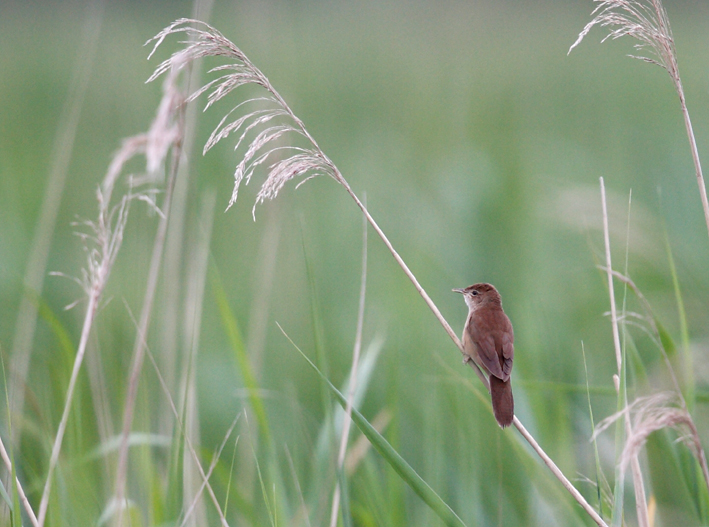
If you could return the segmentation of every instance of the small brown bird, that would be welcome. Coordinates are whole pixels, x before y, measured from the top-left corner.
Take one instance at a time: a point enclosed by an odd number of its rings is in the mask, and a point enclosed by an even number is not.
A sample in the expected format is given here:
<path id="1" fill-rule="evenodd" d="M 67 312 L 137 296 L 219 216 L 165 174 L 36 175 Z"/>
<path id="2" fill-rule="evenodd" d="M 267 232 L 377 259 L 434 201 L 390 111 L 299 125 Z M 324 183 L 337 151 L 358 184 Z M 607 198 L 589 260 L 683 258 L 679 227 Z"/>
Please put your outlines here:
<path id="1" fill-rule="evenodd" d="M 513 346 L 514 336 L 511 322 L 503 310 L 500 295 L 493 285 L 479 282 L 464 289 L 453 289 L 453 291 L 463 294 L 469 311 L 463 332 L 462 339 L 466 362 L 472 359 L 489 377 L 490 390 L 494 415 L 501 428 L 509 427 L 514 417 L 514 403 L 510 379 L 513 363 L 514 350 Z"/>

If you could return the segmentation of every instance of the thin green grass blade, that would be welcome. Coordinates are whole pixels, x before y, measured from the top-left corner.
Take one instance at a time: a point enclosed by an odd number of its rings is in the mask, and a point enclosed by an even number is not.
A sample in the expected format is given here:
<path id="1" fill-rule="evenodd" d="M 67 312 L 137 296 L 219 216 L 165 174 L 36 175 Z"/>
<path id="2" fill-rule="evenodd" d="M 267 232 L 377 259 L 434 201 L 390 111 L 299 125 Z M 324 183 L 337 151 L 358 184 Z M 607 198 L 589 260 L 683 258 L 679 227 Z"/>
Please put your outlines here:
<path id="1" fill-rule="evenodd" d="M 681 289 L 668 234 L 665 228 L 665 242 L 678 312 L 682 345 L 682 353 L 684 372 L 682 389 L 687 408 L 690 413 L 694 410 L 696 403 L 696 382 L 692 356 L 687 318 Z M 702 472 L 696 459 L 685 448 L 679 451 L 679 461 L 697 509 L 698 514 L 704 525 L 709 524 L 709 493 Z"/>
<path id="2" fill-rule="evenodd" d="M 686 480 L 683 476 L 675 447 L 667 430 L 659 430 L 649 436 L 645 447 L 647 455 L 653 490 L 657 505 L 658 516 L 663 525 L 707 525 L 700 522 L 697 513 L 696 505 L 693 500 Z M 686 448 L 682 446 L 678 448 Z"/>
<path id="3" fill-rule="evenodd" d="M 259 392 L 259 386 L 246 350 L 237 319 L 230 306 L 216 265 L 210 265 L 210 280 L 214 297 L 239 370 L 241 374 L 244 385 L 247 390 L 249 403 L 255 415 L 259 434 L 263 441 L 268 460 L 265 466 L 267 475 L 274 485 L 282 488 L 282 477 L 270 428 L 264 404 Z M 274 522 L 277 517 L 288 517 L 288 503 L 283 499 L 283 495 L 273 496 L 273 502 L 267 505 L 273 509 L 268 512 Z"/>
<path id="4" fill-rule="evenodd" d="M 228 513 L 229 499 L 231 488 L 233 478 L 231 476 L 234 470 L 234 466 L 236 459 L 237 448 L 239 437 L 237 434 L 234 443 L 234 447 L 232 453 L 229 471 L 228 472 L 229 476 L 227 480 L 224 504 L 223 506 L 223 510 L 225 517 Z"/>
<path id="5" fill-rule="evenodd" d="M 657 328 L 661 344 L 668 356 L 668 357 L 672 357 L 676 355 L 677 350 L 674 341 L 669 333 L 655 316 L 653 319 Z"/>
<path id="6" fill-rule="evenodd" d="M 690 451 L 680 443 L 675 443 L 666 436 L 655 438 L 653 448 L 657 451 L 665 451 L 665 459 L 659 460 L 649 459 L 650 464 L 658 463 L 661 467 L 673 460 L 677 466 L 672 468 L 664 477 L 665 468 L 657 468 L 652 472 L 657 477 L 663 478 L 663 482 L 656 482 L 666 496 L 662 496 L 663 503 L 671 503 L 672 500 L 685 501 L 684 496 L 676 496 L 686 491 L 689 495 L 695 510 L 703 525 L 709 525 L 709 493 L 698 461 Z M 654 318 L 663 347 L 669 358 L 676 354 L 676 346 L 670 334 L 666 331 L 657 318 Z M 666 482 L 668 477 L 682 478 L 683 482 L 677 483 L 668 488 Z M 695 402 L 702 399 L 692 387 L 691 392 Z M 688 411 L 691 401 L 687 400 Z"/>
<path id="7" fill-rule="evenodd" d="M 313 271 L 313 265 L 309 255 L 305 241 L 305 236 L 302 234 L 305 229 L 304 221 L 301 215 L 301 239 L 307 280 L 309 288 L 310 296 L 311 319 L 313 327 L 313 334 L 316 356 L 316 362 L 323 373 L 329 378 L 329 365 L 325 351 L 325 340 L 318 293 L 315 282 L 315 275 Z M 330 412 L 330 402 L 327 390 L 323 385 L 321 388 L 321 399 L 326 418 L 325 423 L 332 423 L 332 416 Z"/>
<path id="8" fill-rule="evenodd" d="M 603 518 L 602 480 L 602 469 L 598 449 L 597 441 L 595 437 L 595 423 L 591 401 L 589 385 L 588 372 L 584 346 L 582 341 L 582 353 L 587 391 L 587 399 L 589 410 L 592 437 L 594 437 L 593 442 L 595 466 L 596 473 L 595 477 L 597 493 L 598 507 L 599 515 Z"/>
<path id="9" fill-rule="evenodd" d="M 263 523 L 254 507 L 253 501 L 253 497 L 245 496 L 242 492 L 238 485 L 232 483 L 236 476 L 231 469 L 227 469 L 224 465 L 220 463 L 215 468 L 212 477 L 217 481 L 220 486 L 228 491 L 224 499 L 223 511 L 226 516 L 230 507 L 237 510 L 239 515 L 244 518 L 246 525 L 259 525 Z"/>
<path id="10" fill-rule="evenodd" d="M 12 498 L 10 498 L 3 485 L 0 484 L 0 492 L 10 508 L 12 527 L 22 527 L 21 516 L 21 511 L 19 499 L 19 492 L 17 487 L 16 466 L 14 455 L 14 449 L 10 448 L 9 454 L 11 465 L 11 484 Z M 12 437 L 11 413 L 9 395 L 7 389 L 8 385 L 6 375 L 4 360 L 2 356 L 2 348 L 0 348 L 0 366 L 2 367 L 3 385 L 5 388 L 5 396 L 6 408 L 8 419 L 8 436 Z"/>
<path id="11" fill-rule="evenodd" d="M 684 370 L 684 382 L 682 387 L 687 405 L 690 412 L 694 409 L 695 401 L 695 381 L 693 363 L 691 352 L 688 326 L 686 314 L 675 263 L 668 236 L 665 229 L 665 242 L 670 270 L 673 284 L 679 319 L 682 344 L 682 350 Z"/>
<path id="12" fill-rule="evenodd" d="M 410 487 L 438 516 L 446 525 L 459 527 L 465 525 L 452 509 L 416 472 L 369 422 L 356 409 L 352 407 L 352 420 L 383 458 Z M 346 407 L 346 399 L 297 345 L 283 332 L 285 336 L 320 377 L 341 406 Z"/>
<path id="13" fill-rule="evenodd" d="M 276 527 L 276 521 L 275 514 L 268 495 L 265 484 L 257 457 L 255 452 L 252 448 L 252 451 L 259 481 L 263 499 L 267 510 L 271 526 Z M 275 495 L 274 497 L 274 504 L 275 502 Z"/>
<path id="14" fill-rule="evenodd" d="M 383 345 L 383 339 L 376 338 L 369 346 L 362 356 L 358 366 L 356 375 L 357 381 L 356 389 L 353 400 L 353 406 L 357 406 L 365 395 Z M 319 435 L 317 450 L 321 466 L 324 466 L 326 448 L 333 443 L 329 439 L 333 428 L 335 436 L 341 436 L 344 424 L 345 408 L 343 407 L 338 411 L 331 413 L 335 424 L 326 422 L 322 425 Z M 352 520 L 349 495 L 349 487 L 345 472 L 338 468 L 337 475 L 340 486 L 340 506 L 344 527 L 352 527 Z M 344 385 L 341 393 L 349 393 L 349 382 L 351 375 L 351 370 L 346 377 L 347 381 Z"/>
<path id="15" fill-rule="evenodd" d="M 165 515 L 165 520 L 176 520 L 180 515 L 183 509 L 184 503 L 184 484 L 183 480 L 184 468 L 184 454 L 185 449 L 184 430 L 176 423 L 170 451 L 170 461 L 168 471 L 168 483 L 166 492 Z M 184 403 L 182 405 L 180 421 L 184 423 L 185 415 Z"/>
<path id="16" fill-rule="evenodd" d="M 210 278 L 212 289 L 225 331 L 227 335 L 245 386 L 247 390 L 250 405 L 255 414 L 259 430 L 268 445 L 272 445 L 272 439 L 263 402 L 259 394 L 259 387 L 246 351 L 236 317 L 233 312 L 226 296 L 219 272 L 215 265 L 210 265 Z"/>
<path id="17" fill-rule="evenodd" d="M 11 476 L 12 486 L 11 484 L 12 492 L 12 502 L 13 506 L 12 511 L 12 527 L 22 527 L 21 511 L 19 497 L 19 493 L 17 489 L 17 483 L 15 466 L 16 466 L 14 454 L 10 453 L 10 456 L 12 464 Z"/>
<path id="18" fill-rule="evenodd" d="M 71 338 L 69 333 L 50 307 L 42 297 L 38 297 L 35 293 L 30 294 L 29 290 L 25 290 L 31 299 L 36 305 L 39 317 L 45 321 L 55 336 L 63 352 L 73 358 L 76 351 L 76 347 Z"/>
<path id="19" fill-rule="evenodd" d="M 6 504 L 11 511 L 13 507 L 13 501 L 10 497 L 1 479 L 0 481 L 0 496 Z"/>
<path id="20" fill-rule="evenodd" d="M 148 482 L 149 502 L 149 517 L 148 521 L 150 525 L 159 525 L 165 523 L 166 513 L 166 507 L 165 509 L 166 497 L 162 477 L 156 471 L 152 471 Z"/>
<path id="21" fill-rule="evenodd" d="M 340 509 L 344 527 L 353 527 L 350 506 L 349 495 L 349 491 L 347 479 L 344 469 L 338 469 L 337 472 L 341 491 L 340 494 Z"/>
<path id="22" fill-rule="evenodd" d="M 327 472 L 327 467 L 331 460 L 332 438 L 333 430 L 335 436 L 341 436 L 344 420 L 345 410 L 341 409 L 331 413 L 333 422 L 324 419 L 318 433 L 317 446 L 315 450 L 315 461 L 319 470 L 323 473 Z M 357 372 L 357 388 L 354 395 L 353 405 L 358 406 L 365 396 L 379 357 L 384 341 L 378 338 L 371 343 L 363 354 Z M 346 382 L 342 385 L 341 393 L 348 393 L 351 369 L 346 376 Z"/>
<path id="23" fill-rule="evenodd" d="M 676 523 L 675 515 L 679 515 L 696 524 L 702 518 L 701 525 L 709 524 L 704 516 L 705 510 L 709 510 L 709 498 L 698 462 L 685 446 L 672 440 L 667 430 L 661 430 L 650 435 L 645 448 L 651 485 L 658 508 L 658 516 L 673 524 L 688 524 L 682 522 Z M 632 338 L 628 333 L 628 355 L 632 360 L 628 361 L 632 373 L 639 385 L 647 385 L 648 374 L 639 352 Z M 668 357 L 676 355 L 676 346 L 670 334 L 666 331 L 657 316 L 651 315 L 658 332 L 662 346 Z M 678 512 L 679 507 L 684 512 Z"/>

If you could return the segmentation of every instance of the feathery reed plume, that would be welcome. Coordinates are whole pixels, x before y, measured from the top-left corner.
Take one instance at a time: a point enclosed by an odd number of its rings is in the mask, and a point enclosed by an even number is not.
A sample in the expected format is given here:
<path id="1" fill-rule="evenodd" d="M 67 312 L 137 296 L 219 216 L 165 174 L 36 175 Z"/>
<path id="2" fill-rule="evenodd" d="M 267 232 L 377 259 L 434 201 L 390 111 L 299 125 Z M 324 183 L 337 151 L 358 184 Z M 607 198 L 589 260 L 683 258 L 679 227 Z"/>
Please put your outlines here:
<path id="1" fill-rule="evenodd" d="M 245 100 L 231 109 L 216 127 L 205 146 L 204 152 L 231 134 L 241 132 L 234 149 L 239 148 L 249 132 L 255 134 L 236 168 L 234 190 L 227 209 L 235 203 L 241 183 L 248 184 L 255 170 L 265 164 L 267 168 L 267 177 L 257 195 L 252 211 L 253 216 L 257 204 L 276 197 L 281 189 L 292 179 L 302 178 L 297 186 L 314 177 L 322 175 L 329 176 L 341 185 L 351 197 L 444 329 L 462 354 L 463 350 L 460 340 L 367 209 L 340 172 L 266 77 L 247 57 L 244 53 L 216 29 L 201 21 L 183 18 L 175 21 L 146 43 L 154 43 L 151 55 L 166 38 L 173 34 L 185 34 L 193 40 L 183 42 L 185 46 L 159 65 L 149 80 L 155 79 L 167 71 L 181 68 L 196 59 L 212 56 L 229 58 L 232 63 L 214 67 L 209 72 L 226 72 L 190 95 L 187 100 L 191 101 L 209 91 L 205 110 L 237 88 L 247 85 L 255 85 L 264 89 L 268 95 Z M 605 522 L 571 483 L 526 429 L 516 416 L 513 422 L 515 426 L 561 483 L 599 526 L 606 526 Z M 275 141 L 284 136 L 294 136 L 305 145 L 280 146 Z M 278 151 L 292 152 L 291 156 L 268 165 L 269 159 Z M 487 381 L 471 360 L 469 364 L 485 385 Z M 245 112 L 243 116 L 226 124 L 232 113 Z M 265 106 L 246 110 L 257 103 Z"/>
<path id="2" fill-rule="evenodd" d="M 651 0 L 647 3 L 640 0 L 594 0 L 599 4 L 593 12 L 594 18 L 586 25 L 568 51 L 569 54 L 596 25 L 612 28 L 607 36 L 602 39 L 602 43 L 609 39 L 617 39 L 624 36 L 630 36 L 640 41 L 633 46 L 640 52 L 649 51 L 652 56 L 638 55 L 629 55 L 634 58 L 658 65 L 667 70 L 674 81 L 679 82 L 679 78 L 674 43 L 667 14 L 660 0 Z"/>
<path id="3" fill-rule="evenodd" d="M 592 440 L 605 430 L 620 417 L 632 418 L 633 424 L 632 433 L 627 437 L 621 457 L 620 466 L 623 473 L 632 461 L 637 459 L 650 434 L 664 428 L 673 428 L 679 433 L 679 440 L 685 443 L 700 464 L 706 485 L 709 485 L 709 471 L 705 454 L 697 429 L 691 416 L 687 411 L 677 393 L 665 391 L 645 397 L 639 397 L 632 403 L 622 410 L 604 419 L 598 426 L 593 435 Z"/>
<path id="4" fill-rule="evenodd" d="M 323 152 L 263 73 L 249 61 L 245 54 L 217 30 L 205 23 L 188 19 L 179 19 L 156 35 L 146 43 L 154 42 L 150 57 L 169 34 L 184 33 L 193 38 L 184 49 L 176 52 L 158 66 L 149 80 L 153 80 L 172 68 L 178 67 L 202 57 L 211 56 L 227 57 L 235 62 L 212 68 L 208 73 L 227 72 L 214 80 L 209 82 L 189 96 L 188 102 L 209 91 L 205 111 L 234 90 L 245 85 L 254 84 L 265 89 L 270 95 L 245 100 L 234 107 L 223 117 L 208 139 L 203 150 L 204 154 L 222 140 L 233 134 L 242 132 L 233 149 L 238 149 L 248 134 L 254 129 L 267 125 L 254 136 L 235 171 L 234 189 L 227 210 L 236 202 L 241 183 L 248 184 L 255 170 L 272 158 L 274 153 L 288 150 L 293 154 L 268 166 L 268 175 L 257 195 L 252 212 L 255 218 L 255 205 L 275 198 L 288 181 L 305 176 L 299 185 L 311 178 L 320 175 L 328 175 L 347 188 L 347 184 L 333 163 Z M 305 139 L 307 147 L 291 146 L 280 146 L 277 140 L 287 134 L 294 134 Z M 227 122 L 233 112 L 247 112 L 231 122 Z M 204 26 L 204 30 L 184 25 L 188 23 Z M 254 106 L 263 106 L 247 110 Z"/>
<path id="5" fill-rule="evenodd" d="M 174 80 L 171 76 L 165 84 L 163 101 L 153 122 L 150 131 L 124 140 L 120 149 L 114 156 L 103 182 L 97 190 L 98 214 L 96 221 L 87 220 L 76 224 L 87 230 L 76 234 L 83 240 L 88 263 L 82 270 L 82 277 L 73 279 L 83 288 L 88 300 L 81 336 L 67 392 L 64 409 L 52 450 L 45 484 L 39 507 L 38 522 L 39 527 L 44 525 L 46 517 L 54 471 L 57 464 L 72 404 L 74 392 L 91 330 L 105 287 L 121 246 L 131 204 L 134 199 L 145 201 L 162 216 L 155 203 L 156 188 L 149 188 L 135 192 L 135 186 L 151 179 L 147 177 L 142 179 L 129 177 L 127 192 L 114 202 L 112 198 L 115 186 L 127 162 L 138 154 L 146 155 L 148 173 L 154 173 L 161 166 L 171 145 L 180 139 L 175 127 L 173 115 L 180 103 L 173 88 Z M 67 307 L 73 307 L 77 302 Z"/>
<path id="6" fill-rule="evenodd" d="M 709 234 L 709 204 L 699 156 L 679 72 L 673 37 L 668 17 L 661 0 L 593 0 L 599 4 L 593 12 L 594 17 L 584 28 L 569 49 L 569 54 L 596 25 L 609 28 L 609 33 L 601 41 L 628 36 L 636 39 L 638 43 L 634 45 L 635 49 L 644 54 L 628 56 L 662 67 L 668 72 L 679 97 L 692 156 L 707 228 Z"/>

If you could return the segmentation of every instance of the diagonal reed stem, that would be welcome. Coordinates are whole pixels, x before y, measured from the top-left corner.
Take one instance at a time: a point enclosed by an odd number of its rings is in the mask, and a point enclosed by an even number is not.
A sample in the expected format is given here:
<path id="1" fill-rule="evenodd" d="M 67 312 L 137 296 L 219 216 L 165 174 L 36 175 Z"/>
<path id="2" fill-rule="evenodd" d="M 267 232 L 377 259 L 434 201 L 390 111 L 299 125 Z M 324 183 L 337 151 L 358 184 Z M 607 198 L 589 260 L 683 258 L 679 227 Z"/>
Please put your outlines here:
<path id="1" fill-rule="evenodd" d="M 54 471 L 56 467 L 71 409 L 74 392 L 85 353 L 89 337 L 103 288 L 104 283 L 92 288 L 84 320 L 80 341 L 74 363 L 66 396 L 66 401 L 51 454 L 46 480 L 40 503 L 37 523 L 39 527 L 43 527 L 46 517 Z"/>
<path id="2" fill-rule="evenodd" d="M 457 347 L 463 353 L 462 343 L 430 297 L 424 289 L 378 225 L 365 206 L 351 189 L 340 175 L 347 191 L 361 210 L 372 227 L 379 236 L 394 258 L 414 286 Z M 599 527 L 608 527 L 598 513 L 564 475 L 558 467 L 526 429 L 519 419 L 515 416 L 513 423 L 520 433 L 540 457 L 545 464 L 585 511 L 589 514 Z M 487 382 L 477 368 L 474 369 L 483 382 L 487 385 Z"/>

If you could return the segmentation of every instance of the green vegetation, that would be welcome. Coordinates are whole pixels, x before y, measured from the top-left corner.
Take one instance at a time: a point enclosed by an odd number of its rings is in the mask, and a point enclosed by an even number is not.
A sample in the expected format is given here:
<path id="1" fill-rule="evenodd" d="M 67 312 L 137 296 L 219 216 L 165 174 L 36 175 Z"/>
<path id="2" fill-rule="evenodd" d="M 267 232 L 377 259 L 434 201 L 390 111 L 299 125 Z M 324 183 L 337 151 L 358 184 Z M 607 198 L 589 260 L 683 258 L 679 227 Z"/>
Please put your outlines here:
<path id="1" fill-rule="evenodd" d="M 674 388 L 673 370 L 704 445 L 709 434 L 709 301 L 709 242 L 678 98 L 664 70 L 623 56 L 634 51 L 630 40 L 598 45 L 605 33 L 597 28 L 567 57 L 567 50 L 589 19 L 592 3 L 510 4 L 490 1 L 470 4 L 282 3 L 216 4 L 208 20 L 260 68 L 340 170 L 457 334 L 468 310 L 452 289 L 483 281 L 496 284 L 516 333 L 513 384 L 518 418 L 608 525 L 637 525 L 631 469 L 627 468 L 624 488 L 616 484 L 624 421 L 589 440 L 603 419 L 624 406 L 613 385 L 616 364 L 605 263 L 599 176 L 605 179 L 613 267 L 634 283 L 614 282 L 628 402 Z M 329 525 L 334 488 L 342 484 L 340 525 L 594 525 L 515 429 L 498 429 L 483 387 L 378 237 L 370 230 L 361 359 L 348 458 L 340 470 L 337 459 L 357 325 L 362 254 L 362 214 L 341 186 L 326 176 L 284 186 L 277 198 L 251 209 L 265 173 L 258 170 L 227 213 L 235 167 L 243 156 L 230 137 L 202 156 L 202 147 L 223 115 L 242 99 L 264 95 L 246 86 L 203 113 L 204 96 L 187 109 L 186 120 L 197 119 L 172 191 L 164 187 L 174 173 L 170 154 L 160 171 L 159 194 L 130 202 L 130 216 L 86 346 L 47 505 L 47 526 L 110 524 L 116 517 L 116 475 L 131 372 L 160 218 L 147 198 L 162 206 L 168 194 L 172 204 L 150 320 L 130 436 L 123 521 L 127 525 L 183 525 L 207 525 L 236 525 Z M 0 418 L 0 436 L 15 467 L 1 470 L 0 525 L 29 525 L 14 472 L 38 514 L 88 304 L 84 290 L 68 277 L 81 277 L 86 261 L 83 220 L 97 221 L 96 191 L 123 139 L 147 131 L 159 104 L 163 79 L 144 85 L 159 62 L 178 49 L 177 38 L 168 38 L 149 62 L 143 42 L 192 9 L 190 2 L 107 3 L 97 25 L 90 26 L 92 11 L 74 2 L 33 6 L 11 1 L 0 15 L 0 275 L 0 354 L 8 396 Z M 700 466 L 674 430 L 652 432 L 640 461 L 653 525 L 709 525 L 709 497 Z M 667 5 L 700 156 L 709 150 L 709 92 L 706 78 L 709 5 Z M 40 286 L 28 277 L 52 199 L 59 208 L 46 233 L 48 252 Z M 63 191 L 45 199 L 51 172 L 60 170 L 62 153 L 70 154 Z M 30 354 L 24 383 L 16 354 L 26 333 Z M 122 173 L 144 174 L 144 158 L 135 158 Z M 14 387 L 25 394 L 21 410 L 13 413 Z M 203 485 L 194 457 L 209 476 L 212 497 Z M 114 203 L 127 191 L 125 175 L 116 183 Z M 207 69 L 224 63 L 209 57 L 201 67 L 202 80 Z M 34 310 L 37 327 L 17 322 Z M 98 31 L 93 60 L 89 26 Z M 72 103 L 79 118 L 72 143 Z"/>

